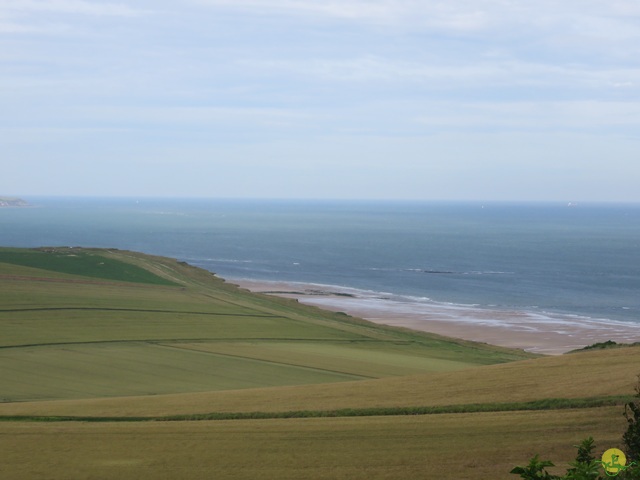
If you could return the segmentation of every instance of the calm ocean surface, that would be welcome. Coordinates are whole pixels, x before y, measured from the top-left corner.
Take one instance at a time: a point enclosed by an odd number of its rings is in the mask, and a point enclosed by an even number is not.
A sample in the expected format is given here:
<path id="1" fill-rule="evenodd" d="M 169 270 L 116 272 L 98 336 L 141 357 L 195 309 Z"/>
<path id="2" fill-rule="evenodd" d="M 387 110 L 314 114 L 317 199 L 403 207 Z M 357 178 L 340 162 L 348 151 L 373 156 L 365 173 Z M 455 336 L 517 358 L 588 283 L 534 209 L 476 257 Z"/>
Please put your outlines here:
<path id="1" fill-rule="evenodd" d="M 391 301 L 403 301 L 471 305 L 478 308 L 505 309 L 640 323 L 640 205 L 504 204 L 377 202 L 281 201 L 156 199 L 33 198 L 27 198 L 34 208 L 0 208 L 0 245 L 21 247 L 62 246 L 113 247 L 173 257 L 207 269 L 225 278 L 293 281 L 351 288 L 363 295 L 383 295 Z"/>

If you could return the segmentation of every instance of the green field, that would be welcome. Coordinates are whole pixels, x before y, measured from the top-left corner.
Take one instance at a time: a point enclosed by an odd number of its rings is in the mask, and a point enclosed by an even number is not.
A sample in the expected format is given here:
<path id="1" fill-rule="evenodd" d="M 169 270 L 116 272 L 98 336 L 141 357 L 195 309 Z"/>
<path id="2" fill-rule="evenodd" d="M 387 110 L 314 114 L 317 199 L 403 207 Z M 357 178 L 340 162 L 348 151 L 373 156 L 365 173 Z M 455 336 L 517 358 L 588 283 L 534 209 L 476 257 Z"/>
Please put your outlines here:
<path id="1" fill-rule="evenodd" d="M 517 351 L 384 326 L 298 304 L 295 300 L 253 294 L 227 283 L 205 271 L 174 260 L 118 250 L 51 248 L 35 250 L 0 249 L 0 470 L 0 478 L 284 478 L 511 478 L 507 471 L 539 452 L 561 463 L 572 459 L 572 446 L 591 434 L 604 447 L 619 446 L 624 424 L 621 405 L 632 393 L 640 363 L 640 347 L 541 357 Z"/>
<path id="2" fill-rule="evenodd" d="M 163 285 L 176 285 L 175 283 L 138 266 L 96 253 L 80 249 L 65 249 L 43 248 L 34 250 L 12 249 L 0 249 L 0 263 L 31 267 L 61 273 L 112 280 Z"/>
<path id="3" fill-rule="evenodd" d="M 1 397 L 5 402 L 34 400 L 132 396 L 338 382 L 439 371 L 449 371 L 528 357 L 527 354 L 381 327 L 341 315 L 300 306 L 297 302 L 250 294 L 204 272 L 172 260 L 154 258 L 128 252 L 51 248 L 39 250 L 0 249 L 0 377 L 3 387 Z"/>

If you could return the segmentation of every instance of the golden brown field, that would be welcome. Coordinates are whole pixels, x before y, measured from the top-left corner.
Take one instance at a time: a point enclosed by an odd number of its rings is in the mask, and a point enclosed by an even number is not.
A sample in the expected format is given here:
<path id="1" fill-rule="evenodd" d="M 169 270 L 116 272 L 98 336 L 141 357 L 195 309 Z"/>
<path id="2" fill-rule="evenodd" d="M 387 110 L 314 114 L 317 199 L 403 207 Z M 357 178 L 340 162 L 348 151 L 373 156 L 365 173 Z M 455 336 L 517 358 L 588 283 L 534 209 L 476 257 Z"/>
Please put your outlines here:
<path id="1" fill-rule="evenodd" d="M 0 465 L 0 478 L 23 479 L 47 478 L 72 479 L 216 479 L 435 479 L 500 479 L 517 478 L 508 473 L 515 465 L 525 463 L 536 453 L 554 460 L 559 467 L 565 467 L 576 451 L 571 446 L 593 434 L 602 450 L 618 444 L 624 420 L 618 407 L 605 408 L 558 411 L 433 415 L 409 417 L 328 418 L 312 419 L 120 423 L 7 423 L 0 425 L 0 448 L 3 453 Z"/>

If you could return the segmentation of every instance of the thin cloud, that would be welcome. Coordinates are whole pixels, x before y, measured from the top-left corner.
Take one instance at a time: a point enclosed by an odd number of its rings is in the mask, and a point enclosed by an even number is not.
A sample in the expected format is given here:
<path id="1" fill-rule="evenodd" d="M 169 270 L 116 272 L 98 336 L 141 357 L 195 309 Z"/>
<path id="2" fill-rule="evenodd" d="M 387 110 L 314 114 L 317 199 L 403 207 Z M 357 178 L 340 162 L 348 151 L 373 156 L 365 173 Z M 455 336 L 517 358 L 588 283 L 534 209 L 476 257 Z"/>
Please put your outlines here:
<path id="1" fill-rule="evenodd" d="M 102 16 L 134 16 L 139 15 L 142 11 L 121 3 L 96 2 L 92 2 L 85 0 L 15 0 L 0 4 L 0 15 L 4 12 L 12 13 L 17 12 L 27 13 L 32 12 L 48 12 L 70 14 L 95 15 Z"/>
<path id="2" fill-rule="evenodd" d="M 82 113 L 92 120 L 125 120 L 132 123 L 152 124 L 157 123 L 180 124 L 225 124 L 234 123 L 270 126 L 295 125 L 305 119 L 309 118 L 309 114 L 292 110 L 273 108 L 239 107 L 119 107 L 98 106 Z"/>
<path id="3" fill-rule="evenodd" d="M 378 56 L 369 55 L 346 59 L 317 59 L 271 60 L 251 59 L 239 60 L 238 64 L 244 68 L 274 74 L 278 72 L 282 75 L 291 75 L 319 80 L 339 82 L 394 82 L 420 84 L 428 83 L 431 87 L 485 87 L 489 86 L 572 87 L 605 89 L 610 87 L 631 86 L 640 83 L 640 68 L 630 67 L 612 67 L 606 68 L 577 64 L 571 65 L 529 62 L 516 59 L 501 59 L 493 62 L 483 58 L 473 61 L 451 60 L 447 62 L 440 60 L 424 62 L 391 59 Z"/>
<path id="4" fill-rule="evenodd" d="M 639 4 L 632 0 L 621 0 L 614 2 L 610 0 L 567 0 L 560 2 L 553 0 L 541 0 L 534 2 L 511 0 L 458 0 L 454 2 L 445 2 L 434 0 L 342 0 L 338 1 L 316 0 L 190 0 L 194 4 L 231 10 L 241 10 L 247 13 L 260 15 L 269 14 L 298 15 L 318 18 L 331 18 L 366 23 L 403 25 L 410 28 L 432 28 L 456 31 L 482 31 L 492 29 L 512 30 L 553 28 L 557 25 L 586 24 L 598 21 L 608 22 L 613 25 L 625 25 L 632 26 L 633 18 L 640 16 Z"/>
<path id="5" fill-rule="evenodd" d="M 595 131 L 600 132 L 608 128 L 626 127 L 637 129 L 640 125 L 640 120 L 636 114 L 640 108 L 640 102 L 598 101 L 587 100 L 583 101 L 559 101 L 529 102 L 525 101 L 494 103 L 482 102 L 465 103 L 461 102 L 433 102 L 424 106 L 429 113 L 417 116 L 414 120 L 421 125 L 454 131 L 468 129 L 486 128 L 506 130 L 547 131 L 551 132 L 570 131 Z"/>
<path id="6" fill-rule="evenodd" d="M 350 0 L 333 1 L 311 0 L 193 0 L 194 3 L 207 6 L 247 11 L 256 14 L 283 14 L 309 16 L 319 18 L 330 18 L 375 24 L 398 25 L 407 23 L 454 30 L 475 30 L 486 27 L 488 23 L 486 12 L 474 6 L 473 1 L 460 8 L 459 2 L 455 5 L 443 2 L 403 0 L 382 0 L 372 1 Z"/>
<path id="7" fill-rule="evenodd" d="M 72 21 L 75 16 L 91 17 L 132 18 L 139 16 L 146 12 L 122 3 L 94 2 L 83 0 L 13 0 L 6 2 L 0 2 L 0 34 L 6 34 L 26 35 L 30 34 L 41 35 L 52 35 L 69 34 L 79 31 L 78 27 L 73 25 Z"/>

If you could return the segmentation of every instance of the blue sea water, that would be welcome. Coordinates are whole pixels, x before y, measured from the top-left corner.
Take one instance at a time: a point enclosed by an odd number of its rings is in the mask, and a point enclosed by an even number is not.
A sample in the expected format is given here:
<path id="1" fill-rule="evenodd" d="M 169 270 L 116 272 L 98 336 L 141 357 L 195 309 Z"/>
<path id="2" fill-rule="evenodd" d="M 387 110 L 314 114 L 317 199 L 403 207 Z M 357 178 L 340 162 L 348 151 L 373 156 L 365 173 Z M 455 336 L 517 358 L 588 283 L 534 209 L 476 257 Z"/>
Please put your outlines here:
<path id="1" fill-rule="evenodd" d="M 33 198 L 27 198 L 33 208 L 0 208 L 0 245 L 21 247 L 62 246 L 113 247 L 173 257 L 207 269 L 224 278 L 292 281 L 337 286 L 415 299 L 488 308 L 543 312 L 640 323 L 640 204 L 587 204 L 570 207 L 564 204 L 461 203 L 167 199 Z"/>

